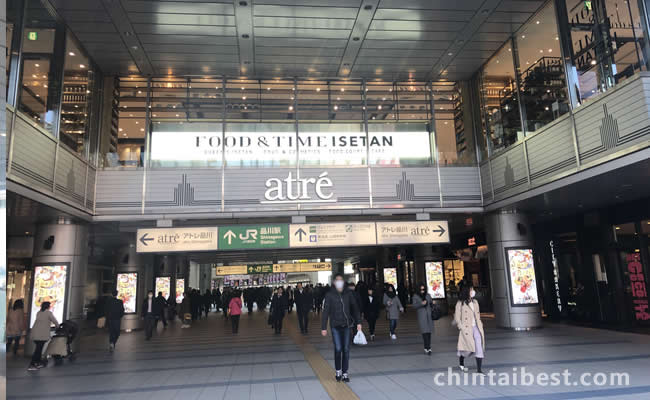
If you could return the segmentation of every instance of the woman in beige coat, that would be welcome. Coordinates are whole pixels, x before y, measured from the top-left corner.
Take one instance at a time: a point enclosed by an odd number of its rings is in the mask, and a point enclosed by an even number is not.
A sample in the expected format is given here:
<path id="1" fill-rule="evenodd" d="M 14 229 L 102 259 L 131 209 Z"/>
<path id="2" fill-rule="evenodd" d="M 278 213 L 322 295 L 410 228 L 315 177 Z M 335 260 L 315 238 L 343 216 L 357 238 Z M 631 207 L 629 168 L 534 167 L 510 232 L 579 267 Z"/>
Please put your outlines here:
<path id="1" fill-rule="evenodd" d="M 474 288 L 470 285 L 466 285 L 460 292 L 458 301 L 455 308 L 454 322 L 459 330 L 459 336 L 457 348 L 459 359 L 459 368 L 463 371 L 468 371 L 464 364 L 465 357 L 475 356 L 477 367 L 477 373 L 482 374 L 482 361 L 484 357 L 485 347 L 485 338 L 483 326 L 480 317 L 479 303 L 474 299 L 475 293 Z"/>
<path id="2" fill-rule="evenodd" d="M 28 370 L 32 371 L 43 367 L 47 364 L 42 363 L 42 353 L 45 343 L 50 340 L 50 330 L 52 325 L 57 326 L 60 324 L 59 323 L 50 310 L 50 302 L 45 301 L 41 305 L 41 310 L 37 313 L 34 324 L 31 330 L 31 339 L 35 342 L 35 347 L 31 362 Z"/>

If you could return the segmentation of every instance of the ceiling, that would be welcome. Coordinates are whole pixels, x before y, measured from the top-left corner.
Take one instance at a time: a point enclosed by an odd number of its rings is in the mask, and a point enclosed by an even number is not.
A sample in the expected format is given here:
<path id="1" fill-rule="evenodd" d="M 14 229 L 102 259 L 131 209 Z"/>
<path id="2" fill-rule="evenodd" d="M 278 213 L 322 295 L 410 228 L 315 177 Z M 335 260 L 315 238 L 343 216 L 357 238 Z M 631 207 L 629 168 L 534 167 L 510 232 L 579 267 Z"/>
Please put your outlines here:
<path id="1" fill-rule="evenodd" d="M 221 75 L 259 78 L 278 77 L 338 77 L 396 79 L 467 79 L 528 19 L 539 9 L 544 1 L 536 0 L 245 0 L 223 1 L 185 0 L 171 1 L 136 0 L 49 0 L 105 74 L 180 75 Z"/>

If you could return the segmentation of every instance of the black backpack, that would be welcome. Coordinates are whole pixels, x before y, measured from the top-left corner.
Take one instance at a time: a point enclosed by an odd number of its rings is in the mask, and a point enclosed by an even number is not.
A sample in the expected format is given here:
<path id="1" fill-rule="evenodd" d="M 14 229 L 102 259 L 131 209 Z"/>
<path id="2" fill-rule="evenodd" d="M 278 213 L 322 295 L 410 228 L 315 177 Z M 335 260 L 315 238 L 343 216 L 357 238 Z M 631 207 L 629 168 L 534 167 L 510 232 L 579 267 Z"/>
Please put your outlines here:
<path id="1" fill-rule="evenodd" d="M 440 308 L 437 304 L 433 303 L 431 305 L 431 319 L 435 321 L 441 318 L 442 314 L 442 312 Z"/>

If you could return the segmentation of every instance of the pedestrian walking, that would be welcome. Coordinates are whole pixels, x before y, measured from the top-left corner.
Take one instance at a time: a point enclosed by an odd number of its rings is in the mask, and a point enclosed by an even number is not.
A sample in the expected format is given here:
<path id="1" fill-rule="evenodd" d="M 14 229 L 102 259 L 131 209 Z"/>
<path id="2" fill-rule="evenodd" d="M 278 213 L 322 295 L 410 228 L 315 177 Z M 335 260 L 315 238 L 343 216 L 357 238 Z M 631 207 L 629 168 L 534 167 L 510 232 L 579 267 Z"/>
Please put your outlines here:
<path id="1" fill-rule="evenodd" d="M 351 334 L 350 327 L 356 326 L 358 332 L 362 330 L 360 311 L 353 294 L 350 290 L 346 288 L 342 274 L 336 274 L 334 278 L 334 287 L 325 295 L 321 318 L 321 335 L 327 336 L 327 324 L 329 319 L 331 333 L 333 338 L 335 363 L 336 372 L 335 379 L 338 381 L 350 382 L 348 373 L 349 365 L 349 353 L 351 338 Z"/>
<path id="2" fill-rule="evenodd" d="M 154 330 L 157 324 L 157 320 L 160 318 L 162 307 L 159 301 L 154 298 L 154 292 L 150 290 L 148 293 L 147 297 L 144 301 L 142 307 L 141 315 L 144 320 L 145 324 L 145 335 L 147 342 L 151 339 Z"/>
<path id="3" fill-rule="evenodd" d="M 294 293 L 296 308 L 300 329 L 302 334 L 307 334 L 308 332 L 309 314 L 313 308 L 313 304 L 314 298 L 309 288 L 304 288 L 302 283 L 298 283 L 296 290 Z"/>
<path id="4" fill-rule="evenodd" d="M 459 368 L 465 372 L 469 371 L 464 362 L 466 358 L 473 356 L 476 358 L 477 373 L 482 374 L 482 363 L 485 351 L 485 338 L 483 326 L 480 317 L 480 311 L 478 301 L 475 300 L 475 291 L 471 284 L 466 283 L 460 291 L 459 298 L 455 308 L 454 322 L 459 330 L 459 335 L 457 347 L 457 354 L 459 358 Z"/>
<path id="5" fill-rule="evenodd" d="M 6 337 L 7 335 L 6 352 L 9 353 L 12 348 L 13 343 L 13 353 L 16 357 L 21 338 L 26 330 L 26 321 L 24 309 L 24 302 L 21 298 L 14 301 L 14 302 L 7 316 Z"/>
<path id="6" fill-rule="evenodd" d="M 240 320 L 242 305 L 242 301 L 240 297 L 242 295 L 236 290 L 229 303 L 228 311 L 230 315 L 231 322 L 232 328 L 232 333 L 237 335 Z"/>
<path id="7" fill-rule="evenodd" d="M 375 332 L 376 322 L 379 316 L 381 305 L 382 304 L 381 299 L 378 295 L 376 295 L 373 287 L 368 287 L 368 295 L 365 302 L 364 310 L 363 314 L 369 326 L 370 338 L 371 341 L 374 341 L 375 337 Z"/>
<path id="8" fill-rule="evenodd" d="M 425 355 L 426 354 L 430 356 L 432 354 L 431 345 L 431 337 L 434 327 L 434 323 L 432 317 L 432 298 L 428 293 L 426 284 L 422 283 L 418 287 L 418 291 L 412 296 L 412 303 L 413 307 L 416 311 L 419 328 L 423 338 Z"/>
<path id="9" fill-rule="evenodd" d="M 159 304 L 161 308 L 161 312 L 160 319 L 162 322 L 164 327 L 167 327 L 167 318 L 166 316 L 168 308 L 168 304 L 161 291 L 159 291 L 156 300 Z M 157 327 L 157 322 L 156 324 L 156 329 Z"/>
<path id="10" fill-rule="evenodd" d="M 46 301 L 41 304 L 40 310 L 37 314 L 34 324 L 31 329 L 31 338 L 34 342 L 35 346 L 30 365 L 28 368 L 29 371 L 38 370 L 46 365 L 42 362 L 42 356 L 44 345 L 51 339 L 50 330 L 52 325 L 57 326 L 60 324 L 50 310 L 51 302 Z"/>
<path id="11" fill-rule="evenodd" d="M 393 341 L 397 339 L 395 332 L 399 318 L 399 313 L 404 311 L 403 305 L 400 300 L 396 295 L 395 289 L 393 285 L 388 285 L 387 291 L 384 295 L 383 302 L 385 306 L 388 319 L 389 319 L 390 336 Z"/>
<path id="12" fill-rule="evenodd" d="M 280 334 L 282 330 L 282 325 L 284 316 L 288 309 L 288 299 L 282 287 L 279 287 L 271 302 L 271 313 L 273 321 L 273 325 L 276 334 Z"/>
<path id="13" fill-rule="evenodd" d="M 112 352 L 115 350 L 116 344 L 120 335 L 121 327 L 121 320 L 125 313 L 123 302 L 121 299 L 117 298 L 118 294 L 118 290 L 114 290 L 111 297 L 105 302 L 105 315 L 109 333 L 109 351 Z"/>

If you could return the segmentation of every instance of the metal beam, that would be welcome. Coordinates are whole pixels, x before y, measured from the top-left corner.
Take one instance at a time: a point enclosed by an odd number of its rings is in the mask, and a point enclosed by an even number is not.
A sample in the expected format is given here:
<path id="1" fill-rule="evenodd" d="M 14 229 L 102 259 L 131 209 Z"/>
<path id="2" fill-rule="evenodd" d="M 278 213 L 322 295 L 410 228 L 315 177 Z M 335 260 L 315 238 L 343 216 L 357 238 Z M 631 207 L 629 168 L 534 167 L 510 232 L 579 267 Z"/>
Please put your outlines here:
<path id="1" fill-rule="evenodd" d="M 236 29 L 239 53 L 240 74 L 244 76 L 255 76 L 255 48 L 254 41 L 253 8 L 253 0 L 234 0 L 233 4 L 235 12 L 235 17 Z"/>
<path id="2" fill-rule="evenodd" d="M 474 15 L 459 32 L 440 58 L 433 66 L 427 77 L 428 80 L 435 81 L 441 78 L 445 78 L 447 68 L 462 50 L 468 42 L 470 42 L 481 26 L 500 4 L 503 0 L 486 0 L 478 9 Z"/>
<path id="3" fill-rule="evenodd" d="M 121 1 L 124 0 L 101 0 L 101 2 L 123 41 L 132 58 L 139 70 L 140 74 L 146 76 L 150 76 L 154 75 L 154 70 L 152 65 L 145 53 L 142 44 L 137 36 Z"/>
<path id="4" fill-rule="evenodd" d="M 380 0 L 364 0 L 361 4 L 344 53 L 338 69 L 338 76 L 348 77 L 351 72 L 358 55 L 375 14 L 379 1 Z"/>

